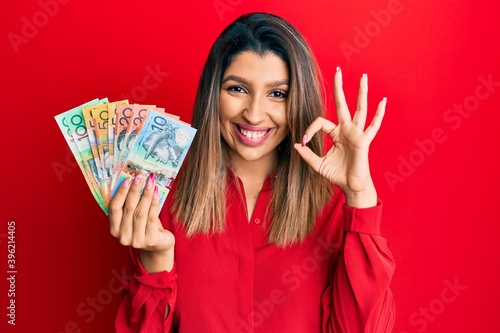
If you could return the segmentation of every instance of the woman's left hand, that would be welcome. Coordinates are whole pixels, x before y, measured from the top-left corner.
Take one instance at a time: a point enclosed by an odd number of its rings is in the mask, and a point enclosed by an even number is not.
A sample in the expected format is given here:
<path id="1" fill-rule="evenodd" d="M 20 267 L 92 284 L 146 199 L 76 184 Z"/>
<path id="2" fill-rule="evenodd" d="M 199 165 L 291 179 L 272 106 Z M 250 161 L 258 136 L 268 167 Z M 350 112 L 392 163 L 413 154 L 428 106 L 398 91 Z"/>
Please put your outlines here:
<path id="1" fill-rule="evenodd" d="M 377 194 L 370 174 L 368 154 L 370 145 L 381 125 L 386 105 L 386 97 L 379 103 L 376 113 L 370 125 L 365 129 L 367 114 L 367 97 L 368 89 L 367 76 L 363 75 L 360 81 L 356 111 L 352 119 L 350 114 L 342 87 L 342 72 L 337 70 L 334 80 L 334 93 L 337 115 L 339 123 L 335 125 L 332 121 L 319 117 L 306 130 L 302 144 L 295 144 L 295 148 L 302 157 L 314 170 L 322 175 L 330 182 L 340 187 L 346 196 L 347 204 L 353 206 L 361 208 L 375 206 L 377 202 Z M 320 130 L 329 135 L 333 142 L 333 146 L 325 156 L 319 157 L 306 146 L 307 142 Z"/>

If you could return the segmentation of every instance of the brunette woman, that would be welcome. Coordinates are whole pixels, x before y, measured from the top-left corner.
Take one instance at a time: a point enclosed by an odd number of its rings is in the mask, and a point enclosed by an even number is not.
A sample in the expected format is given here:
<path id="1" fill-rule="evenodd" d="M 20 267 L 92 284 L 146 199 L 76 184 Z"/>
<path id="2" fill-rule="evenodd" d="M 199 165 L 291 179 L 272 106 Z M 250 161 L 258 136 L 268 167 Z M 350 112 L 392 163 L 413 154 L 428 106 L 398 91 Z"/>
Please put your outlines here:
<path id="1" fill-rule="evenodd" d="M 394 320 L 395 306 L 389 286 L 395 265 L 385 240 L 380 234 L 382 203 L 378 198 L 369 170 L 368 149 L 381 124 L 387 100 L 382 98 L 371 124 L 365 126 L 367 114 L 367 75 L 361 76 L 356 110 L 352 118 L 342 90 L 342 71 L 338 69 L 333 80 L 338 120 L 336 124 L 322 117 L 324 109 L 318 70 L 313 54 L 301 34 L 282 18 L 266 13 L 254 13 L 240 17 L 226 28 L 216 40 L 209 54 L 200 79 L 193 116 L 193 126 L 198 130 L 186 160 L 162 211 L 158 211 L 158 197 L 153 175 L 146 179 L 138 178 L 123 184 L 110 204 L 110 233 L 130 248 L 128 272 L 133 278 L 127 281 L 123 299 L 116 321 L 117 332 L 302 332 L 391 332 Z M 325 155 L 321 133 L 325 133 L 334 145 Z"/>

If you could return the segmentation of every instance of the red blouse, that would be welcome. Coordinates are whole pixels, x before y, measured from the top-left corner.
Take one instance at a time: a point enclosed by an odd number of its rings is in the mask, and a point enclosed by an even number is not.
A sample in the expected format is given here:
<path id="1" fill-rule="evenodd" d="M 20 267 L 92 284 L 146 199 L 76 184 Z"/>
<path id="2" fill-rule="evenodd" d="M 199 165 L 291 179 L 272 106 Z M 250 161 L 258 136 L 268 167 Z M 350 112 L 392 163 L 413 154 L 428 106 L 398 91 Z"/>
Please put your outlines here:
<path id="1" fill-rule="evenodd" d="M 171 272 L 148 273 L 140 263 L 138 250 L 131 249 L 127 273 L 134 278 L 125 281 L 124 297 L 116 318 L 116 332 L 236 333 L 281 332 L 313 333 L 318 332 L 365 332 L 370 333 L 391 332 L 395 317 L 395 304 L 389 287 L 395 266 L 386 241 L 379 233 L 382 207 L 380 200 L 376 207 L 362 209 L 346 206 L 344 196 L 339 189 L 317 219 L 314 231 L 302 244 L 281 248 L 267 242 L 265 212 L 272 193 L 272 179 L 268 178 L 263 186 L 250 222 L 248 220 L 245 200 L 240 198 L 238 186 L 242 187 L 241 181 L 229 181 L 227 191 L 228 196 L 227 226 L 224 233 L 210 236 L 198 235 L 187 238 L 182 227 L 173 223 L 171 214 L 165 208 L 160 215 L 162 224 L 175 235 L 175 265 Z M 169 316 L 165 317 L 167 303 L 170 308 Z M 169 207 L 169 198 L 164 206 Z"/>

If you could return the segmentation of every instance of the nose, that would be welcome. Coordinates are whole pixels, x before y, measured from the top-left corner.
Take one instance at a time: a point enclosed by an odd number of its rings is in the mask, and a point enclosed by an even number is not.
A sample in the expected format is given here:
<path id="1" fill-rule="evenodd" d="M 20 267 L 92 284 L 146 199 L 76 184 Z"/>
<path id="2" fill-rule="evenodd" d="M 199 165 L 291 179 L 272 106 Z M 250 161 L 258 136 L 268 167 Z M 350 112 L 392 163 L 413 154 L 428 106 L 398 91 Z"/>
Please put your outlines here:
<path id="1" fill-rule="evenodd" d="M 243 117 L 249 124 L 256 125 L 264 121 L 266 114 L 266 110 L 265 99 L 258 96 L 251 96 L 249 100 L 243 113 Z"/>

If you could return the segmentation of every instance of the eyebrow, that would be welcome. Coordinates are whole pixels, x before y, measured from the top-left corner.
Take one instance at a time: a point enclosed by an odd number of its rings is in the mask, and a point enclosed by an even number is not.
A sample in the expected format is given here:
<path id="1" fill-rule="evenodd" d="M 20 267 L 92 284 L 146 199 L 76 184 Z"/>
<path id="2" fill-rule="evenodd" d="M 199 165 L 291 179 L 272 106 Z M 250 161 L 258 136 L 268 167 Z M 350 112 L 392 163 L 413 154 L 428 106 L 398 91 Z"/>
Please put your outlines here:
<path id="1" fill-rule="evenodd" d="M 222 83 L 224 83 L 228 81 L 234 81 L 238 83 L 249 85 L 251 84 L 248 81 L 241 77 L 236 75 L 229 75 L 223 79 Z M 276 87 L 284 85 L 289 85 L 289 80 L 276 80 L 278 81 L 273 81 L 266 84 L 266 86 L 272 87 Z"/>

